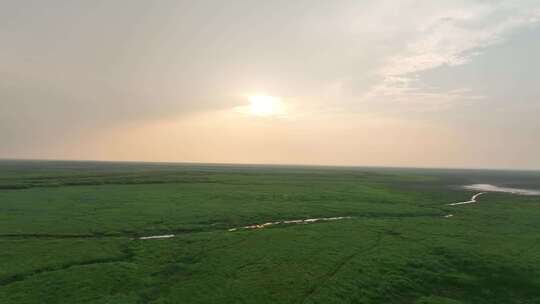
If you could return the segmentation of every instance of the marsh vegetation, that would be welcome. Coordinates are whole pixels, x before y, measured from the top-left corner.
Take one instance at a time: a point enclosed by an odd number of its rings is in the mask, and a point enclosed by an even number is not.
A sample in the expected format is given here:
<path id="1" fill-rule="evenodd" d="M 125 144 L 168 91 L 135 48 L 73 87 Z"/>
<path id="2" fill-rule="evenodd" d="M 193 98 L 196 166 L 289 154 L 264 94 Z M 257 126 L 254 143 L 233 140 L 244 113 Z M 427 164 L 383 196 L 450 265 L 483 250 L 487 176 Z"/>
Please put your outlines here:
<path id="1" fill-rule="evenodd" d="M 481 196 L 481 203 L 457 207 L 448 204 L 469 200 L 476 192 L 461 186 L 481 183 L 521 189 L 540 189 L 540 173 L 494 171 L 264 166 L 187 165 L 165 164 L 1 161 L 0 169 L 0 303 L 359 303 L 505 303 L 540 303 L 540 197 L 491 192 Z M 260 229 L 232 229 L 275 222 Z M 139 239 L 150 236 L 175 236 L 165 238 Z"/>

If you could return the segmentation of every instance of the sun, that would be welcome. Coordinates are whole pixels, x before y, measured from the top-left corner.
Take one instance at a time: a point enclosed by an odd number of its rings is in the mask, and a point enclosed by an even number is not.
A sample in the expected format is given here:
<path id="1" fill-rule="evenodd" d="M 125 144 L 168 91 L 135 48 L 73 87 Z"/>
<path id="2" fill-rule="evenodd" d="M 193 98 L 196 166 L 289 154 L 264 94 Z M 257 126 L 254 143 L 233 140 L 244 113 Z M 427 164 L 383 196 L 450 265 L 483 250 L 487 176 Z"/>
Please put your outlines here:
<path id="1" fill-rule="evenodd" d="M 255 94 L 257 95 L 252 95 L 248 97 L 250 103 L 248 111 L 250 115 L 259 116 L 264 116 L 264 117 L 280 115 L 284 113 L 284 109 L 280 98 L 267 95 L 263 94 Z"/>
<path id="2" fill-rule="evenodd" d="M 233 111 L 246 115 L 263 118 L 283 118 L 288 117 L 287 113 L 290 107 L 284 103 L 280 97 L 272 96 L 266 94 L 258 93 L 256 94 L 252 94 L 244 95 L 244 98 L 248 100 L 248 104 L 243 105 L 235 107 Z"/>

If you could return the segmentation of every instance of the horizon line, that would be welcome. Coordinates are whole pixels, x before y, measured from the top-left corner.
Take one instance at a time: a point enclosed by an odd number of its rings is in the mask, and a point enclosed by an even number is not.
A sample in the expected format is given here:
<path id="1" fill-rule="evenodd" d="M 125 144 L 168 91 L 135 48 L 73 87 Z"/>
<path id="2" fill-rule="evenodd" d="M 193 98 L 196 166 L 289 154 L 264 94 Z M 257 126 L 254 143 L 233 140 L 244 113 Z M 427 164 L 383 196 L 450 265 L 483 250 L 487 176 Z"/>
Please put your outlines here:
<path id="1" fill-rule="evenodd" d="M 340 169 L 353 168 L 359 169 L 361 168 L 384 169 L 414 169 L 437 170 L 466 170 L 507 171 L 540 172 L 540 168 L 529 169 L 519 168 L 495 167 L 461 167 L 416 166 L 379 165 L 356 165 L 334 164 L 317 164 L 285 163 L 252 163 L 230 162 L 209 162 L 187 161 L 155 161 L 133 160 L 109 160 L 87 159 L 70 159 L 48 158 L 6 158 L 0 157 L 0 161 L 29 161 L 40 162 L 70 162 L 107 163 L 148 164 L 191 165 L 195 166 L 199 165 L 230 166 L 263 166 L 267 167 L 271 166 L 280 167 L 312 167 L 335 168 L 342 168 Z"/>

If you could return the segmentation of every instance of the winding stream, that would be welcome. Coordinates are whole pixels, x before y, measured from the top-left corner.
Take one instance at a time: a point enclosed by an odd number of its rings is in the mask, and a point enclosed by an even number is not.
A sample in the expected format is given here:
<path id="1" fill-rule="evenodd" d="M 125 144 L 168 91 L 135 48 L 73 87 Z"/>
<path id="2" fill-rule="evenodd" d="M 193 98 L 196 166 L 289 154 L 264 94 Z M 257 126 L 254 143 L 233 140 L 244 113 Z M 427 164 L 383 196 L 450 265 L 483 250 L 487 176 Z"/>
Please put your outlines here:
<path id="1" fill-rule="evenodd" d="M 454 203 L 448 204 L 452 206 L 459 205 L 475 203 L 477 202 L 477 198 L 482 195 L 488 193 L 486 192 L 481 192 L 472 196 L 470 200 L 468 201 Z"/>
<path id="2" fill-rule="evenodd" d="M 141 237 L 137 238 L 140 240 L 157 239 L 171 238 L 175 236 L 174 234 L 169 234 L 165 235 L 157 235 L 151 236 Z"/>
<path id="3" fill-rule="evenodd" d="M 489 184 L 474 184 L 470 185 L 466 185 L 461 188 L 469 190 L 483 191 L 472 196 L 472 198 L 468 201 L 448 204 L 452 206 L 466 204 L 477 203 L 477 198 L 480 196 L 489 192 L 500 192 L 514 194 L 518 195 L 533 196 L 540 196 L 540 190 L 523 189 L 506 187 L 501 187 Z"/>
<path id="4" fill-rule="evenodd" d="M 353 218 L 349 216 L 341 216 L 339 217 L 317 218 L 302 219 L 294 220 L 286 220 L 273 222 L 269 222 L 261 224 L 256 224 L 228 229 L 227 231 L 232 232 L 239 230 L 255 229 L 259 229 L 277 225 L 292 224 L 308 224 L 317 222 L 322 221 L 333 221 Z M 173 234 L 167 234 L 165 235 L 157 235 L 141 237 L 136 238 L 139 240 L 162 239 L 171 238 L 176 236 Z"/>
<path id="5" fill-rule="evenodd" d="M 540 190 L 535 190 L 523 189 L 504 187 L 500 187 L 488 184 L 475 184 L 463 186 L 464 189 L 470 190 L 483 191 L 473 195 L 469 201 L 458 202 L 447 204 L 453 206 L 477 203 L 480 196 L 490 192 L 501 192 L 522 195 L 536 195 L 540 196 Z M 330 217 L 314 218 L 291 220 L 286 220 L 256 224 L 228 229 L 227 231 L 232 232 L 240 230 L 256 229 L 260 229 L 278 225 L 297 224 L 308 224 L 323 221 L 334 221 L 338 220 L 351 219 L 351 216 L 341 216 L 337 217 Z M 136 238 L 140 240 L 163 239 L 175 237 L 174 233 L 164 235 L 156 235 Z M 453 214 L 448 214 L 443 216 L 445 218 L 450 218 L 454 216 Z"/>
<path id="6" fill-rule="evenodd" d="M 263 224 L 257 224 L 240 227 L 234 228 L 229 229 L 228 231 L 232 232 L 241 229 L 258 229 L 265 228 L 271 226 L 285 224 L 307 224 L 316 222 L 321 221 L 333 221 L 353 218 L 349 216 L 342 216 L 340 217 L 317 218 L 316 218 L 293 220 L 288 220 L 272 222 L 268 222 Z"/>

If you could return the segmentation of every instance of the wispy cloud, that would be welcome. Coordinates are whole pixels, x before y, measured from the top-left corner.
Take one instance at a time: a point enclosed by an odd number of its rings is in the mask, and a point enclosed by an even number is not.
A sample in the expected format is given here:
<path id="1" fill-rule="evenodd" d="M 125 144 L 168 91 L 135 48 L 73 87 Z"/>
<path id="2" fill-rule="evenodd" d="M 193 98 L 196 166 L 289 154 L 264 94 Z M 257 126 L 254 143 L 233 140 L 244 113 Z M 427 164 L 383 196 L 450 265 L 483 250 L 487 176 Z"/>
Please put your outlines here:
<path id="1" fill-rule="evenodd" d="M 383 99 L 387 101 L 409 101 L 421 104 L 431 103 L 433 109 L 441 105 L 447 106 L 455 101 L 483 99 L 484 97 L 465 87 L 453 89 L 449 91 L 436 88 L 427 88 L 420 86 L 421 80 L 420 73 L 444 66 L 456 66 L 466 64 L 488 47 L 504 41 L 506 37 L 516 30 L 540 22 L 540 3 L 529 5 L 515 6 L 492 3 L 480 5 L 466 5 L 458 9 L 454 8 L 436 12 L 415 24 L 414 33 L 406 43 L 404 49 L 388 57 L 376 73 L 378 82 L 363 96 L 362 100 L 375 101 Z"/>
<path id="2" fill-rule="evenodd" d="M 409 105 L 412 104 L 419 106 L 415 108 L 415 112 L 422 112 L 447 109 L 457 102 L 471 101 L 485 99 L 486 96 L 476 93 L 471 88 L 461 88 L 449 90 L 442 90 L 438 88 L 425 88 L 418 85 L 420 81 L 417 76 L 407 76 L 387 76 L 377 85 L 371 88 L 369 92 L 363 96 L 364 100 L 379 102 L 391 102 L 397 106 L 405 104 Z"/>

